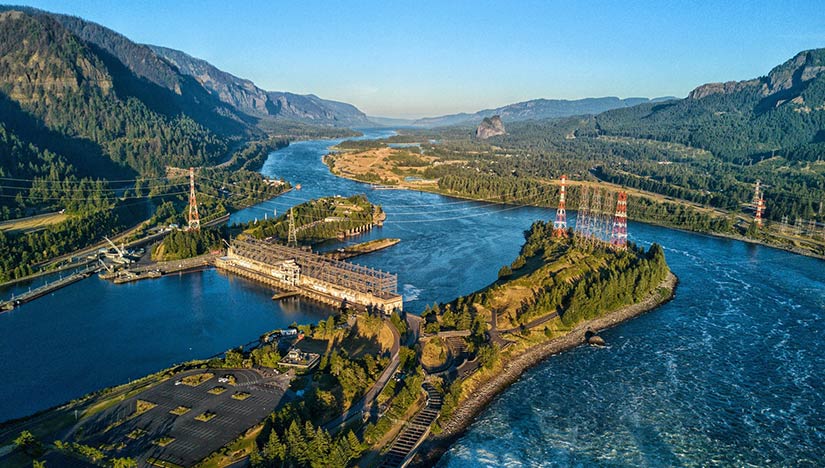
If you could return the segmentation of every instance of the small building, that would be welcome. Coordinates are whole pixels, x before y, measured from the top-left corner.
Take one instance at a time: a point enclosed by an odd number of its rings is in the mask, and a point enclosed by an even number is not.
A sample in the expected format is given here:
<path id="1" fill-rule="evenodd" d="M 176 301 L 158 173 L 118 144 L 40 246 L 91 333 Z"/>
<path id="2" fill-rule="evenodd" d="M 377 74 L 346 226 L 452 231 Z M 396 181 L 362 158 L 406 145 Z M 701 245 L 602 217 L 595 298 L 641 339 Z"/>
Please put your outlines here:
<path id="1" fill-rule="evenodd" d="M 304 352 L 297 348 L 293 347 L 288 352 L 279 362 L 280 365 L 308 370 L 314 368 L 320 362 L 320 354 Z"/>

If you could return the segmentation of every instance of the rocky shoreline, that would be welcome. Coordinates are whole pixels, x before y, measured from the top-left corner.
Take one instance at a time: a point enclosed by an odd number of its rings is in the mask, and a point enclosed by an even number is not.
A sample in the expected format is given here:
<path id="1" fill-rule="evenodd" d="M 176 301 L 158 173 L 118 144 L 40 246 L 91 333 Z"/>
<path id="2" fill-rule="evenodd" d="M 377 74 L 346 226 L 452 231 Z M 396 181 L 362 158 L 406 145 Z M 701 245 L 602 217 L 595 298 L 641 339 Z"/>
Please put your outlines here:
<path id="1" fill-rule="evenodd" d="M 678 279 L 671 271 L 667 277 L 656 289 L 665 288 L 670 292 L 664 299 L 653 293 L 642 301 L 616 310 L 605 316 L 582 323 L 568 334 L 530 348 L 523 353 L 505 363 L 501 372 L 491 379 L 481 384 L 471 397 L 461 403 L 448 421 L 442 423 L 442 434 L 432 436 L 425 442 L 414 461 L 413 466 L 433 466 L 437 461 L 456 440 L 463 435 L 466 430 L 475 419 L 489 404 L 492 400 L 508 387 L 517 381 L 524 372 L 550 356 L 586 343 L 585 333 L 589 330 L 600 331 L 614 326 L 643 314 L 667 302 L 674 297 Z"/>

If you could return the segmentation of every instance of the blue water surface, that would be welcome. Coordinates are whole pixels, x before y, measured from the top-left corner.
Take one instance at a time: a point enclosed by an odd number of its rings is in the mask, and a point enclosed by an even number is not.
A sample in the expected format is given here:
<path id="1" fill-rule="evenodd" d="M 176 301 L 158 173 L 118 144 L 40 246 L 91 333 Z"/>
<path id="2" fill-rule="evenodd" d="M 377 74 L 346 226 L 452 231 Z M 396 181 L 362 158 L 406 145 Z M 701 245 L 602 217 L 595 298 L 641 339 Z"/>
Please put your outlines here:
<path id="1" fill-rule="evenodd" d="M 823 399 L 825 364 L 821 351 L 825 310 L 825 262 L 765 247 L 630 222 L 629 239 L 641 244 L 662 243 L 669 263 L 681 280 L 676 298 L 663 307 L 604 333 L 608 349 L 579 348 L 553 357 L 528 372 L 492 404 L 440 462 L 443 466 L 816 466 L 825 458 L 825 403 Z M 122 285 L 90 278 L 0 316 L 0 372 L 6 379 L 0 390 L 0 420 L 22 416 L 189 359 L 205 357 L 249 341 L 268 330 L 289 324 L 316 321 L 332 311 L 301 300 L 272 302 L 270 289 L 213 270 Z M 553 219 L 552 210 L 456 200 L 438 195 L 400 190 L 372 190 L 370 186 L 332 176 L 320 160 L 334 140 L 298 142 L 271 154 L 261 172 L 270 177 L 281 177 L 302 188 L 232 215 L 232 223 L 265 218 L 313 197 L 364 193 L 389 214 L 384 227 L 344 243 L 383 237 L 401 238 L 397 246 L 356 259 L 358 263 L 397 274 L 407 310 L 419 313 L 425 305 L 472 292 L 494 281 L 499 267 L 514 260 L 523 241 L 523 232 L 536 219 Z M 389 136 L 389 130 L 366 130 L 364 138 Z"/>

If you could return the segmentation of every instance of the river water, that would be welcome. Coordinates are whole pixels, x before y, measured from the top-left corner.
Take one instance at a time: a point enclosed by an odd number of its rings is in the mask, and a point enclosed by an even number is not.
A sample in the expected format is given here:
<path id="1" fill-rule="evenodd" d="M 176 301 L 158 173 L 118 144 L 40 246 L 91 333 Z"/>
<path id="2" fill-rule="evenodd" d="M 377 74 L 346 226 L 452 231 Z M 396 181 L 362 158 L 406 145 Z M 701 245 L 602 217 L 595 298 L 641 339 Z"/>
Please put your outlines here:
<path id="1" fill-rule="evenodd" d="M 670 265 L 681 281 L 676 298 L 663 307 L 604 333 L 608 349 L 579 348 L 544 361 L 496 399 L 440 462 L 444 466 L 520 466 L 815 465 L 825 459 L 825 401 L 822 375 L 825 362 L 819 350 L 825 330 L 825 263 L 773 249 L 630 222 L 630 240 L 645 245 L 655 241 L 663 245 Z M 0 316 L 0 373 L 6 380 L 0 390 L 0 420 L 26 415 L 102 387 L 117 384 L 186 360 L 205 357 L 249 341 L 268 330 L 296 322 L 316 321 L 331 311 L 297 299 L 275 303 L 266 288 L 213 270 L 117 286 L 93 277 Z M 535 219 L 553 219 L 552 210 L 528 207 L 509 207 L 402 190 L 373 190 L 366 185 L 332 176 L 320 160 L 333 141 L 307 141 L 293 144 L 271 154 L 260 172 L 301 184 L 302 188 L 234 214 L 231 223 L 265 218 L 313 197 L 364 193 L 389 214 L 385 226 L 346 243 L 387 236 L 403 239 L 397 246 L 356 259 L 357 263 L 398 274 L 406 310 L 419 313 L 425 305 L 475 291 L 494 280 L 500 266 L 513 261 L 523 240 L 522 233 Z M 378 138 L 392 133 L 385 130 L 369 130 L 364 138 Z"/>

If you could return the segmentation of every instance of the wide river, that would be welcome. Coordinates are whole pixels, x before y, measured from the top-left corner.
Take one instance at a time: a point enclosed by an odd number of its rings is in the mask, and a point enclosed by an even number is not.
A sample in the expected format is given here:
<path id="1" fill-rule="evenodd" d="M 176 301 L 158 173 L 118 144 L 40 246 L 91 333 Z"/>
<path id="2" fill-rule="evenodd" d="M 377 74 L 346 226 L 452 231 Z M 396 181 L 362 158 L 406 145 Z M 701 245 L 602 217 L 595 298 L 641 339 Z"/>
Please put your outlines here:
<path id="1" fill-rule="evenodd" d="M 774 466 L 816 466 L 825 460 L 825 356 L 821 351 L 825 329 L 825 262 L 759 246 L 630 222 L 629 238 L 638 244 L 662 243 L 669 263 L 681 280 L 676 298 L 663 307 L 604 333 L 609 346 L 603 349 L 581 347 L 549 359 L 527 373 L 494 401 L 439 463 L 444 466 L 669 466 L 673 465 Z M 206 357 L 252 340 L 265 331 L 297 322 L 317 321 L 331 311 L 300 300 L 273 302 L 267 288 L 211 270 L 120 286 L 92 277 L 0 316 L 0 420 L 23 416 L 106 386 L 115 385 L 185 360 Z M 525 231 L 535 219 L 553 219 L 553 210 L 486 204 L 409 191 L 379 190 L 331 175 L 320 159 L 334 141 L 297 142 L 271 154 L 260 172 L 301 184 L 303 188 L 235 214 L 231 221 L 260 219 L 317 196 L 365 194 L 389 214 L 385 226 L 349 243 L 383 236 L 403 239 L 397 246 L 356 259 L 358 263 L 396 273 L 407 311 L 420 312 L 427 303 L 449 300 L 493 282 L 500 267 L 516 258 Z M 367 130 L 365 139 L 392 134 L 385 130 Z"/>

